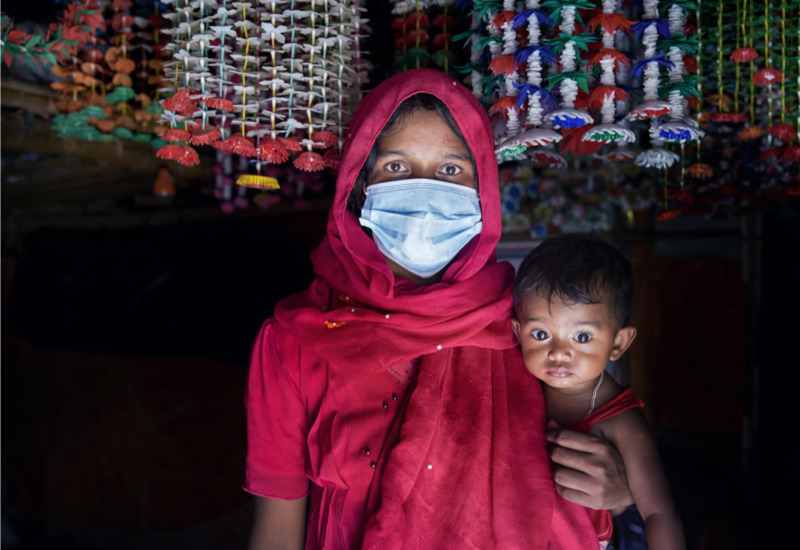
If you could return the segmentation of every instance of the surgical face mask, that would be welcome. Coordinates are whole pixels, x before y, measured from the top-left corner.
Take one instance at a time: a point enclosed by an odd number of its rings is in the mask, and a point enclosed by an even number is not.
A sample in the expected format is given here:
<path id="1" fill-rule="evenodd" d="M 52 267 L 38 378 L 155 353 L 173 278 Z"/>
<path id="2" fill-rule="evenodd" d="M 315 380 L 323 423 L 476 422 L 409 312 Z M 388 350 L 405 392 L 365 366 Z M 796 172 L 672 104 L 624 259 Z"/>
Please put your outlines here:
<path id="1" fill-rule="evenodd" d="M 361 212 L 360 224 L 372 230 L 373 239 L 383 255 L 419 277 L 425 278 L 433 276 L 446 266 L 473 237 L 482 231 L 482 217 L 477 190 L 460 185 L 435 180 L 419 178 L 378 183 L 366 187 L 366 200 Z"/>

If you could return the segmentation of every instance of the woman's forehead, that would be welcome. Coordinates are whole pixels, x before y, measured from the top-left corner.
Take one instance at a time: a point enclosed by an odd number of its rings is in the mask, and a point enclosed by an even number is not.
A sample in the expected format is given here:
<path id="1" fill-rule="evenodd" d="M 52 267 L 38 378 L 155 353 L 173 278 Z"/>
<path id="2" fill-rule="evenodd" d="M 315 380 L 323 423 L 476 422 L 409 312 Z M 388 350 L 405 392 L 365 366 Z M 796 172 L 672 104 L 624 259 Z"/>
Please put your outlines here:
<path id="1" fill-rule="evenodd" d="M 437 111 L 425 109 L 415 109 L 402 117 L 391 127 L 381 134 L 378 141 L 379 148 L 384 149 L 397 142 L 420 143 L 425 142 L 430 146 L 444 145 L 449 148 L 456 149 L 469 156 L 469 151 L 452 129 L 448 125 Z"/>

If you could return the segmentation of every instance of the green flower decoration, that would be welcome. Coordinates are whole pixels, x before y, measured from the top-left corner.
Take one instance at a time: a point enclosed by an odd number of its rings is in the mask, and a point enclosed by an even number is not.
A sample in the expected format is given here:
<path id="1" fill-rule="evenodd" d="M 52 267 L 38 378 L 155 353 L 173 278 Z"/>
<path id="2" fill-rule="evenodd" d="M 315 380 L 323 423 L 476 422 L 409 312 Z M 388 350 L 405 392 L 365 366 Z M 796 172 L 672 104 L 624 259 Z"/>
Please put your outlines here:
<path id="1" fill-rule="evenodd" d="M 456 60 L 456 56 L 453 52 L 445 50 L 438 50 L 431 58 L 436 65 L 440 67 L 444 68 L 446 61 L 448 68 L 453 68 Z"/>
<path id="2" fill-rule="evenodd" d="M 159 103 L 155 101 L 151 101 L 144 109 L 148 114 L 155 115 L 160 115 L 163 113 L 163 109 Z"/>
<path id="3" fill-rule="evenodd" d="M 692 0 L 668 0 L 659 3 L 659 10 L 662 16 L 666 17 L 668 13 L 669 9 L 672 5 L 678 5 L 686 12 L 693 12 L 699 9 L 698 5 Z"/>
<path id="4" fill-rule="evenodd" d="M 687 54 L 693 56 L 697 54 L 699 48 L 698 37 L 695 35 L 690 37 L 676 36 L 670 39 L 663 39 L 658 41 L 657 48 L 663 51 L 667 51 L 670 47 L 675 47 Z"/>
<path id="5" fill-rule="evenodd" d="M 469 13 L 472 15 L 476 15 L 480 19 L 484 19 L 484 17 L 493 12 L 497 12 L 502 10 L 502 0 L 475 0 L 473 10 Z"/>
<path id="6" fill-rule="evenodd" d="M 565 72 L 553 74 L 546 77 L 545 79 L 548 83 L 548 91 L 552 91 L 553 88 L 562 81 L 567 79 L 575 81 L 580 89 L 586 93 L 589 93 L 588 86 L 588 82 L 594 78 L 590 75 L 579 71 L 574 71 L 570 72 Z"/>
<path id="7" fill-rule="evenodd" d="M 112 132 L 112 134 L 119 138 L 126 139 L 134 139 L 134 133 L 130 130 L 124 127 L 117 126 Z"/>
<path id="8" fill-rule="evenodd" d="M 478 45 L 479 49 L 489 48 L 488 47 L 490 43 L 494 42 L 502 44 L 502 37 L 498 36 L 485 36 L 480 38 Z"/>
<path id="9" fill-rule="evenodd" d="M 683 80 L 678 82 L 669 83 L 659 86 L 658 93 L 660 97 L 665 98 L 673 91 L 677 91 L 681 93 L 682 97 L 687 98 L 694 96 L 700 98 L 700 94 L 696 86 L 697 76 L 695 75 L 684 75 Z"/>
<path id="10" fill-rule="evenodd" d="M 566 7 L 576 7 L 575 16 L 579 22 L 583 23 L 578 10 L 590 10 L 596 7 L 593 3 L 587 0 L 547 0 L 541 4 L 541 7 L 546 10 L 551 10 L 550 15 L 553 21 L 554 28 L 560 24 L 562 8 Z"/>
<path id="11" fill-rule="evenodd" d="M 503 87 L 505 80 L 502 74 L 497 74 L 499 75 L 493 76 L 489 75 L 481 79 L 480 82 L 483 86 L 483 93 L 485 97 L 490 97 L 493 90 L 497 87 Z"/>
<path id="12" fill-rule="evenodd" d="M 89 105 L 71 115 L 75 118 L 82 118 L 86 120 L 91 118 L 102 119 L 108 118 L 104 109 L 98 106 L 94 105 Z"/>
<path id="13" fill-rule="evenodd" d="M 109 103 L 114 104 L 125 103 L 137 96 L 135 92 L 132 88 L 121 86 L 116 88 L 105 96 L 105 101 Z"/>

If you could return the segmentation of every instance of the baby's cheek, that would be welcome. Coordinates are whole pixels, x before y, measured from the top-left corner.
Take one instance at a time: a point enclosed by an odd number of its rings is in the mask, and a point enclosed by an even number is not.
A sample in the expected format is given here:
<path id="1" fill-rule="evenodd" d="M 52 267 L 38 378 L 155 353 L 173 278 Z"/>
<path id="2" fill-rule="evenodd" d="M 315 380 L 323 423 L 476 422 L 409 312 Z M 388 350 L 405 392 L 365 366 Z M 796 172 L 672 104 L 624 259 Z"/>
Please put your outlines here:
<path id="1" fill-rule="evenodd" d="M 538 357 L 538 353 L 534 350 L 523 350 L 523 358 L 526 368 L 529 372 L 535 376 L 539 361 Z"/>

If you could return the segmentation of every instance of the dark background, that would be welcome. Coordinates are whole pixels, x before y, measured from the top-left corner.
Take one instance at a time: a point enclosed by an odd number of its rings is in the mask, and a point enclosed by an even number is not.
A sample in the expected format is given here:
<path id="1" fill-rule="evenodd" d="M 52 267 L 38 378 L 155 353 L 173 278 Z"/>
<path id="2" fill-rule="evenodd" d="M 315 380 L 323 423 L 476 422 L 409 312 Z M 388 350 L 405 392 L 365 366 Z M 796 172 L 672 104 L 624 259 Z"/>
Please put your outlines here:
<path id="1" fill-rule="evenodd" d="M 242 403 L 250 343 L 277 299 L 304 288 L 312 278 L 308 254 L 323 236 L 332 183 L 303 210 L 282 206 L 265 211 L 252 208 L 224 217 L 207 191 L 208 173 L 177 169 L 178 196 L 168 202 L 149 199 L 156 166 L 151 151 L 57 144 L 48 134 L 46 119 L 3 105 L 2 408 L 2 547 L 11 549 L 88 548 L 244 548 L 252 505 L 241 487 L 246 442 Z M 655 223 L 646 211 L 632 228 L 616 227 L 612 238 L 629 253 L 635 269 L 639 297 L 635 321 L 641 333 L 624 367 L 645 401 L 692 549 L 768 548 L 793 538 L 792 498 L 798 486 L 798 448 L 787 418 L 798 386 L 797 357 L 800 209 L 795 201 L 772 205 L 721 224 L 702 219 Z M 51 21 L 57 10 L 46 3 L 5 2 L 2 9 L 17 21 Z M 370 39 L 374 84 L 391 74 L 391 46 L 384 35 Z M 390 17 L 372 4 L 369 15 L 374 30 L 388 27 Z M 38 172 L 52 170 L 50 182 Z"/>

